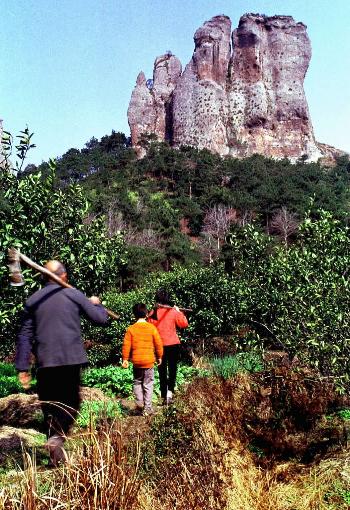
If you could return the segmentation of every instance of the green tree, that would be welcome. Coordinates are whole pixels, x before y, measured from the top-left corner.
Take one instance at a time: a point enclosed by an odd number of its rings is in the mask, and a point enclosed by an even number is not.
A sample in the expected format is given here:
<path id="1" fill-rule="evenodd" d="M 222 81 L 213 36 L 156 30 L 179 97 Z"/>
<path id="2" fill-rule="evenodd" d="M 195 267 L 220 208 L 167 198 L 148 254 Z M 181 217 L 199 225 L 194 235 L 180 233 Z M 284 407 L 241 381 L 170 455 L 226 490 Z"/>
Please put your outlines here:
<path id="1" fill-rule="evenodd" d="M 51 172 L 44 178 L 41 173 L 31 174 L 19 179 L 9 166 L 2 169 L 0 175 L 0 188 L 2 192 L 2 206 L 0 210 L 0 303 L 1 349 L 3 354 L 13 350 L 15 335 L 19 322 L 19 312 L 28 294 L 39 288 L 41 284 L 40 278 L 29 269 L 23 270 L 27 286 L 20 288 L 9 287 L 7 264 L 7 249 L 11 247 L 18 248 L 29 257 L 42 264 L 47 260 L 53 258 L 61 260 L 67 267 L 71 283 L 87 293 L 99 294 L 109 286 L 118 285 L 121 269 L 126 260 L 123 240 L 121 234 L 111 238 L 107 236 L 104 217 L 100 217 L 87 222 L 88 205 L 82 189 L 79 185 L 67 186 L 63 189 L 57 188 L 53 161 Z"/>

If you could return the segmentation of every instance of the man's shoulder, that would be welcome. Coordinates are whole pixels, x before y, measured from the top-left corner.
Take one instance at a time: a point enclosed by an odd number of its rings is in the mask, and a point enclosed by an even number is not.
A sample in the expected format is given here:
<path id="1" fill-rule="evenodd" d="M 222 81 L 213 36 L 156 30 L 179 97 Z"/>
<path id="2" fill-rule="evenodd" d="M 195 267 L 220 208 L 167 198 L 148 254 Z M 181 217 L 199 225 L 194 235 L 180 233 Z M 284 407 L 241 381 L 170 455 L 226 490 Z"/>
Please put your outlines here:
<path id="1" fill-rule="evenodd" d="M 43 298 L 47 299 L 55 296 L 58 292 L 62 295 L 66 295 L 68 297 L 78 302 L 85 297 L 82 292 L 74 288 L 65 288 L 58 284 L 50 284 L 46 285 L 32 294 L 26 301 L 26 307 L 30 309 L 37 306 L 41 302 Z"/>
<path id="2" fill-rule="evenodd" d="M 60 288 L 61 287 L 57 284 L 54 285 L 46 285 L 40 289 L 36 291 L 27 299 L 25 305 L 29 308 L 33 307 L 34 306 L 45 296 L 50 294 L 57 291 L 55 290 Z"/>

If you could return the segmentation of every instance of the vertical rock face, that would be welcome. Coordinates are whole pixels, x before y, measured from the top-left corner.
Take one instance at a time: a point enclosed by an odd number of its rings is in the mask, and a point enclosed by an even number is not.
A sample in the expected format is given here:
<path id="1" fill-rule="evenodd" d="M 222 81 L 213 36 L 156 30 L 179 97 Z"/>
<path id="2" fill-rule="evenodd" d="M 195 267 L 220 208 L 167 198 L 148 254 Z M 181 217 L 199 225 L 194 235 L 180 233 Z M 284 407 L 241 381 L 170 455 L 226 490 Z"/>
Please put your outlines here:
<path id="1" fill-rule="evenodd" d="M 221 155 L 246 156 L 256 153 L 279 158 L 287 157 L 293 160 L 302 157 L 313 162 L 323 155 L 322 145 L 316 143 L 303 86 L 305 76 L 311 56 L 311 46 L 304 24 L 295 22 L 291 16 L 278 16 L 268 17 L 256 14 L 247 14 L 241 17 L 238 28 L 231 33 L 231 22 L 227 16 L 216 16 L 199 28 L 194 35 L 195 49 L 191 60 L 182 74 L 180 61 L 172 55 L 163 55 L 155 60 L 153 88 L 147 87 L 145 76 L 140 74 L 129 105 L 128 116 L 133 145 L 142 153 L 138 143 L 142 133 L 154 133 L 160 141 L 166 139 L 174 146 L 189 145 L 208 149 Z"/>
<path id="2" fill-rule="evenodd" d="M 230 19 L 225 16 L 216 16 L 206 23 L 196 31 L 194 38 L 195 44 L 195 50 L 192 58 L 178 82 L 173 95 L 173 145 L 190 145 L 211 150 L 220 154 L 228 154 L 226 127 L 228 120 L 228 99 L 226 91 L 228 71 L 231 53 L 230 48 L 231 24 Z"/>
<path id="3" fill-rule="evenodd" d="M 138 144 L 142 134 L 154 133 L 159 140 L 172 139 L 172 93 L 181 74 L 182 69 L 180 61 L 174 56 L 170 54 L 166 54 L 156 58 L 154 65 L 153 81 L 147 81 L 143 72 L 139 73 L 134 90 L 133 90 L 128 110 L 128 119 L 131 131 L 132 144 L 136 147 L 139 156 L 144 156 L 144 151 Z"/>
<path id="4" fill-rule="evenodd" d="M 317 159 L 322 155 L 316 145 L 303 86 L 305 76 L 311 56 L 311 46 L 304 24 L 295 22 L 291 16 L 276 16 L 268 18 L 263 16 L 247 14 L 240 19 L 239 27 L 232 34 L 233 51 L 231 73 L 228 88 L 230 111 L 229 139 L 230 153 L 240 155 L 248 155 L 255 152 L 277 157 L 297 158 L 305 154 L 311 159 Z"/>

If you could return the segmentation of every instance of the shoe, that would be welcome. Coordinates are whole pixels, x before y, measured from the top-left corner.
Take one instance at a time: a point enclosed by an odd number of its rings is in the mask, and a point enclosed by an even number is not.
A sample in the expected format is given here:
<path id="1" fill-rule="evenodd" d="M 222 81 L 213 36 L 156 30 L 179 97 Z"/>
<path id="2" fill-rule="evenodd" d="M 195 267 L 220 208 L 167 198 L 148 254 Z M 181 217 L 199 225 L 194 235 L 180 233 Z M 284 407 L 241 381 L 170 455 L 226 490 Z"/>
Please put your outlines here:
<path id="1" fill-rule="evenodd" d="M 151 408 L 145 408 L 142 413 L 142 417 L 143 416 L 145 417 L 150 416 L 154 414 L 154 410 Z"/>
<path id="2" fill-rule="evenodd" d="M 52 435 L 48 440 L 45 446 L 49 453 L 50 457 L 50 466 L 56 467 L 60 464 L 65 463 L 67 459 L 67 455 L 63 447 L 65 440 L 64 436 L 58 435 Z"/>
<path id="3" fill-rule="evenodd" d="M 167 392 L 166 400 L 166 404 L 169 405 L 173 403 L 173 392 L 169 390 Z"/>

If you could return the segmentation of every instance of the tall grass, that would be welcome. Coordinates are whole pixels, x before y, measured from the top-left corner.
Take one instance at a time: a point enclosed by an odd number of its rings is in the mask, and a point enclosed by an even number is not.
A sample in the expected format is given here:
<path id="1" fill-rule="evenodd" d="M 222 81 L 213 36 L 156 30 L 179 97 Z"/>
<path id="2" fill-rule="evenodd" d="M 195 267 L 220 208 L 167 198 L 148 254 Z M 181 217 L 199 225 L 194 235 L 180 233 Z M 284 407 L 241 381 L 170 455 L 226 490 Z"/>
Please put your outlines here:
<path id="1" fill-rule="evenodd" d="M 132 455 L 123 442 L 120 422 L 115 422 L 110 426 L 106 423 L 98 430 L 90 431 L 75 441 L 73 450 L 68 457 L 68 462 L 60 469 L 52 471 L 42 471 L 37 469 L 35 462 L 31 456 L 25 454 L 24 468 L 18 475 L 16 483 L 10 483 L 0 491 L 0 510 L 57 510 L 61 509 L 76 510 L 132 510 L 136 508 L 140 481 L 138 477 L 138 467 L 140 455 L 139 443 L 132 447 Z M 128 460 L 131 454 L 132 463 Z"/>

